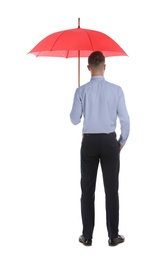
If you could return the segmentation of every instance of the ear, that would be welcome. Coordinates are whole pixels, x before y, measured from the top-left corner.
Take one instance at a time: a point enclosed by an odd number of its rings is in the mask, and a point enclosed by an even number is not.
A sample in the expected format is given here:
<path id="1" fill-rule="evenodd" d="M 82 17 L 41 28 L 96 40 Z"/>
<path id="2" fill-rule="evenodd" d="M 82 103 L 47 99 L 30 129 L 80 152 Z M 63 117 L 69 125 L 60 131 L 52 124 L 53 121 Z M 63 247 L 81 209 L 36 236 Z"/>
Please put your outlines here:
<path id="1" fill-rule="evenodd" d="M 104 71 L 106 68 L 106 64 L 104 64 Z"/>
<path id="2" fill-rule="evenodd" d="M 91 70 L 89 65 L 87 65 L 88 70 L 90 71 Z"/>

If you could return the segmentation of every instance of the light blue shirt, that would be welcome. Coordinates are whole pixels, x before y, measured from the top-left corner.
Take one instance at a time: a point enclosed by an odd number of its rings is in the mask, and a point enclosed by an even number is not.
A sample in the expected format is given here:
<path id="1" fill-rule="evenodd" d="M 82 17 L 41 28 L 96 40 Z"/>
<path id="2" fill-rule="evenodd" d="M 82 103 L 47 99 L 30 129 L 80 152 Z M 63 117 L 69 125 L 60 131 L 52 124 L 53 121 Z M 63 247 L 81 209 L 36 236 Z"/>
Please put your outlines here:
<path id="1" fill-rule="evenodd" d="M 121 87 L 117 85 L 111 83 L 105 80 L 104 76 L 92 76 L 90 81 L 84 85 L 76 89 L 73 102 L 72 109 L 70 115 L 71 122 L 75 125 L 81 122 L 82 115 L 84 117 L 83 126 L 83 133 L 108 133 L 115 132 L 116 126 L 117 118 L 119 118 L 121 129 L 121 134 L 119 140 L 120 144 L 124 145 L 129 135 L 130 127 L 130 122 L 129 115 L 127 110 L 123 91 Z"/>

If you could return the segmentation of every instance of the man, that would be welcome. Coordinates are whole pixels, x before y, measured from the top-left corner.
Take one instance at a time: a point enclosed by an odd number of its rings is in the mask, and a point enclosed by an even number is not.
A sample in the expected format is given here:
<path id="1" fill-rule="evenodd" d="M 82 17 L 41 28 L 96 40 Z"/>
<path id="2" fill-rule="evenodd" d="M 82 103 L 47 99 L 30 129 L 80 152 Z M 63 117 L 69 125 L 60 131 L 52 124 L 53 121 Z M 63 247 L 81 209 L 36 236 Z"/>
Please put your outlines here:
<path id="1" fill-rule="evenodd" d="M 106 219 L 108 235 L 109 239 L 108 240 L 109 246 L 115 246 L 120 243 L 124 242 L 125 238 L 118 234 L 119 218 L 119 198 L 118 194 L 119 164 L 119 154 L 126 142 L 129 135 L 130 127 L 130 122 L 128 113 L 125 102 L 124 94 L 121 87 L 106 81 L 104 77 L 105 67 L 105 56 L 99 51 L 94 51 L 88 58 L 88 68 L 91 74 L 91 80 L 86 84 L 76 89 L 72 109 L 70 114 L 71 122 L 75 125 L 80 123 L 82 114 L 84 118 L 83 127 L 83 136 L 81 148 L 81 188 L 82 192 L 81 201 L 81 211 L 83 227 L 82 235 L 79 237 L 79 241 L 84 245 L 88 246 L 92 245 L 93 232 L 95 221 L 95 209 L 94 205 L 96 181 L 98 166 L 100 162 L 103 175 L 103 179 L 106 198 Z M 119 118 L 121 129 L 121 134 L 119 140 L 117 140 L 115 131 L 117 118 Z"/>

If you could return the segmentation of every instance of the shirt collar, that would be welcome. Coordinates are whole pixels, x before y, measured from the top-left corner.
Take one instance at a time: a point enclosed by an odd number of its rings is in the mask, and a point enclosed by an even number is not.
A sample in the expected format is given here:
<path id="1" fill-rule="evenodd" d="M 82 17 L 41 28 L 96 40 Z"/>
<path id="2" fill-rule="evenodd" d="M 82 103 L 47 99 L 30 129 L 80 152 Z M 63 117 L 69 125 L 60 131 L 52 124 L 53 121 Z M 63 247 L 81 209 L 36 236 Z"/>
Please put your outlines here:
<path id="1" fill-rule="evenodd" d="M 91 80 L 104 79 L 104 76 L 93 76 L 92 75 Z"/>

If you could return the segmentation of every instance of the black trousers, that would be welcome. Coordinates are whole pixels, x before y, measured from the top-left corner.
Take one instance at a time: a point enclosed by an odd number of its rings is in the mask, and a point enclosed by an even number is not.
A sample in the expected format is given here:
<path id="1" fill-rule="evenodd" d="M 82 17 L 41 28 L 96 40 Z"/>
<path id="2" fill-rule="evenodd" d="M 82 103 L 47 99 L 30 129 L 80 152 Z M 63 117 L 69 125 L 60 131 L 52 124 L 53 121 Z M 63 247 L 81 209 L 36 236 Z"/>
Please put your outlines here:
<path id="1" fill-rule="evenodd" d="M 119 214 L 119 205 L 118 184 L 119 166 L 120 162 L 119 157 L 119 144 L 116 138 L 116 133 L 111 133 L 109 134 L 84 134 L 83 136 L 81 148 L 81 189 L 82 193 L 81 198 L 81 212 L 83 228 L 83 233 L 84 237 L 88 239 L 92 239 L 95 222 L 95 204 L 94 206 L 95 198 L 95 194 L 96 180 L 99 162 L 101 165 L 105 194 L 106 220 L 108 235 L 110 238 L 114 238 L 118 236 Z"/>

